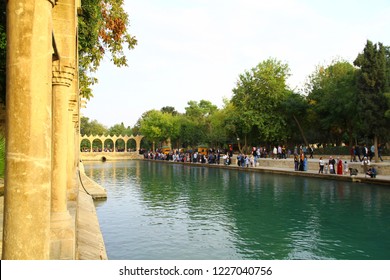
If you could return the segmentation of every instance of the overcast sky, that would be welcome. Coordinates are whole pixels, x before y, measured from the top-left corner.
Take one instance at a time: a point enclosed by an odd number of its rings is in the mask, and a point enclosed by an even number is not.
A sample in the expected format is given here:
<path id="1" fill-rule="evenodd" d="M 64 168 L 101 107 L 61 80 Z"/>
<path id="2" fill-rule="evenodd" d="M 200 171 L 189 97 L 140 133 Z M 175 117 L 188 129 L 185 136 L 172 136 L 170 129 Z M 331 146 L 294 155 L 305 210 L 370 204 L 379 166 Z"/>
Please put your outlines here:
<path id="1" fill-rule="evenodd" d="M 221 109 L 224 97 L 230 99 L 239 75 L 269 58 L 275 58 L 289 65 L 291 74 L 288 83 L 291 89 L 301 89 L 308 75 L 312 74 L 316 66 L 329 64 L 334 58 L 342 58 L 352 62 L 364 48 L 367 39 L 390 46 L 390 0 L 382 0 L 255 0 L 125 0 L 125 7 L 130 19 L 130 33 L 137 37 L 138 43 L 135 49 L 127 52 L 129 67 L 119 68 L 113 66 L 107 56 L 97 74 L 99 83 L 93 87 L 94 96 L 87 104 L 87 108 L 82 109 L 82 115 L 103 124 L 108 127 L 122 122 L 127 126 L 133 126 L 144 112 L 153 109 L 159 110 L 165 106 L 172 106 L 183 114 L 188 101 L 209 100 Z"/>

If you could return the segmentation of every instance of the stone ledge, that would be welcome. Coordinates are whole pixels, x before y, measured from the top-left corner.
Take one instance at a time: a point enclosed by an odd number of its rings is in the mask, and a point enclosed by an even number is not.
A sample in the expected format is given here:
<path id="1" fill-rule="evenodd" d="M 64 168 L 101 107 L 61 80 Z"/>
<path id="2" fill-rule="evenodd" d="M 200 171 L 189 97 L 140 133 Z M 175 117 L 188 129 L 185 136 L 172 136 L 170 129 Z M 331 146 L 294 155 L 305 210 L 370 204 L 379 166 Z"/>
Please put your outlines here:
<path id="1" fill-rule="evenodd" d="M 77 237 L 76 244 L 76 260 L 108 260 L 107 256 L 103 237 L 100 228 L 95 207 L 93 203 L 92 197 L 86 193 L 81 189 L 79 193 L 77 211 L 77 215 L 76 226 L 77 230 L 76 233 Z"/>

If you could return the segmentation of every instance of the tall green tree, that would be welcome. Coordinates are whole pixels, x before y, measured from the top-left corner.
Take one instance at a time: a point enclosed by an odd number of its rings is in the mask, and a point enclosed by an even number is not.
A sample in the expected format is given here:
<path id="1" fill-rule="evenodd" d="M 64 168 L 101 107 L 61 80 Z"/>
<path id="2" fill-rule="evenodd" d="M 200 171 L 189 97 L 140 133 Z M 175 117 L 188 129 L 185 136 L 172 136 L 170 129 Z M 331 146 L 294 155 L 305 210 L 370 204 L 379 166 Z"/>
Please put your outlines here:
<path id="1" fill-rule="evenodd" d="M 362 119 L 363 128 L 363 132 L 366 136 L 374 138 L 375 152 L 375 160 L 377 160 L 378 137 L 383 138 L 388 137 L 390 124 L 389 119 L 385 117 L 386 112 L 389 108 L 385 95 L 386 91 L 389 87 L 388 82 L 388 73 L 386 55 L 386 50 L 382 43 L 374 44 L 370 41 L 368 39 L 363 52 L 358 55 L 354 62 L 355 66 L 359 67 L 357 82 L 359 102 L 359 114 Z"/>
<path id="2" fill-rule="evenodd" d="M 307 117 L 308 103 L 305 97 L 301 94 L 289 91 L 286 98 L 282 101 L 281 106 L 284 113 L 285 117 L 289 124 L 286 128 L 285 132 L 289 139 L 287 140 L 297 143 L 304 143 L 307 147 L 309 144 L 304 129 L 304 125 L 307 125 L 308 122 Z"/>
<path id="3" fill-rule="evenodd" d="M 153 151 L 155 148 L 155 143 L 160 143 L 169 139 L 177 137 L 178 132 L 179 128 L 178 127 L 177 118 L 169 113 L 164 113 L 160 111 L 156 110 L 150 110 L 143 114 L 139 122 L 140 124 L 140 133 L 153 143 Z"/>
<path id="4" fill-rule="evenodd" d="M 283 141 L 287 138 L 284 132 L 286 127 L 286 120 L 283 114 L 281 104 L 286 97 L 288 92 L 288 88 L 286 84 L 286 80 L 289 75 L 289 66 L 275 59 L 271 58 L 260 63 L 249 71 L 246 71 L 240 75 L 236 86 L 233 90 L 232 102 L 234 106 L 235 117 L 238 123 L 235 126 L 240 128 L 241 135 L 236 135 L 240 138 L 244 138 L 245 143 L 248 135 L 255 130 L 262 141 Z"/>
<path id="5" fill-rule="evenodd" d="M 192 139 L 191 140 L 191 146 L 194 146 L 202 144 L 210 144 L 210 136 L 212 128 L 211 125 L 211 119 L 214 113 L 218 111 L 218 107 L 211 102 L 207 100 L 194 101 L 192 100 L 187 103 L 189 105 L 185 109 L 185 116 L 188 120 L 184 123 L 182 123 L 182 129 L 186 129 L 185 134 L 189 136 L 188 140 Z"/>
<path id="6" fill-rule="evenodd" d="M 97 71 L 104 56 L 107 54 L 110 58 L 114 65 L 120 67 L 127 66 L 127 59 L 124 52 L 124 47 L 130 50 L 134 48 L 137 43 L 137 39 L 128 32 L 129 24 L 128 14 L 124 10 L 124 0 L 81 0 L 81 7 L 82 12 L 78 19 L 79 53 L 79 68 L 80 94 L 88 100 L 93 96 L 91 86 L 97 82 L 97 78 L 92 75 Z"/>
<path id="7" fill-rule="evenodd" d="M 178 120 L 177 125 L 178 123 L 178 131 L 177 138 L 172 139 L 178 148 L 182 147 L 191 149 L 197 146 L 198 144 L 205 143 L 205 132 L 202 125 L 197 121 L 188 117 L 184 114 L 179 114 L 177 120 Z"/>
<path id="8" fill-rule="evenodd" d="M 322 66 L 317 67 L 316 71 L 310 78 L 308 99 L 312 112 L 315 116 L 316 129 L 322 130 L 322 135 L 329 139 L 329 137 L 333 138 L 334 142 L 343 142 L 344 135 L 347 135 L 350 145 L 352 145 L 354 138 L 354 133 L 356 133 L 359 122 L 357 112 L 358 108 L 356 103 L 358 98 L 357 94 L 356 79 L 356 70 L 353 65 L 346 61 L 338 60 L 340 61 L 333 61 L 332 64 L 326 67 Z M 325 139 L 316 139 L 323 141 Z"/>
<path id="9" fill-rule="evenodd" d="M 228 140 L 228 131 L 224 125 L 226 120 L 230 112 L 225 108 L 221 108 L 223 109 L 219 109 L 212 114 L 209 118 L 210 130 L 207 136 L 207 142 L 209 142 L 212 147 L 217 148 L 222 148 L 224 145 Z"/>

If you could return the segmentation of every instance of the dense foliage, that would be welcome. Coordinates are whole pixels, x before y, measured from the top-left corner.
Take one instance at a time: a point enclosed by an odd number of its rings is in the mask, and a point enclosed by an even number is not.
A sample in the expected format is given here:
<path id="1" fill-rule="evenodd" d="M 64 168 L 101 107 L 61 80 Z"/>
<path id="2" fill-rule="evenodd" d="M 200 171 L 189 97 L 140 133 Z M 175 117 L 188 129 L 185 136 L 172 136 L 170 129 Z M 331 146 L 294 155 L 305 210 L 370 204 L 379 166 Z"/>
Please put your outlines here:
<path id="1" fill-rule="evenodd" d="M 248 151 L 254 146 L 262 145 L 266 146 L 283 145 L 287 146 L 316 144 L 326 149 L 333 146 L 364 144 L 385 143 L 389 141 L 390 113 L 389 101 L 390 53 L 388 47 L 368 41 L 365 48 L 356 58 L 354 65 L 344 60 L 335 60 L 329 65 L 320 65 L 309 77 L 303 93 L 295 92 L 286 86 L 286 80 L 290 74 L 288 65 L 272 58 L 259 63 L 256 67 L 239 75 L 231 100 L 225 100 L 224 108 L 218 108 L 207 100 L 189 101 L 184 113 L 180 114 L 172 107 L 166 106 L 159 111 L 155 110 L 144 113 L 135 127 L 147 138 L 161 143 L 169 138 L 175 148 L 190 148 L 205 144 L 211 147 L 226 147 L 230 144 L 237 145 L 239 150 Z M 349 152 L 347 148 L 343 153 Z"/>
<path id="2" fill-rule="evenodd" d="M 214 148 L 227 148 L 230 144 L 245 152 L 250 151 L 251 147 L 261 145 L 269 148 L 275 145 L 285 145 L 290 148 L 297 145 L 317 144 L 319 153 L 333 152 L 348 154 L 349 148 L 341 148 L 341 144 L 349 145 L 386 143 L 389 139 L 390 104 L 389 91 L 390 61 L 389 48 L 367 41 L 365 48 L 356 58 L 354 65 L 344 60 L 335 60 L 328 65 L 319 65 L 308 78 L 305 88 L 305 94 L 292 91 L 286 84 L 286 79 L 290 74 L 288 65 L 275 59 L 267 59 L 250 70 L 240 74 L 230 100 L 224 100 L 224 106 L 219 108 L 207 100 L 189 101 L 184 113 L 178 113 L 173 106 L 166 106 L 158 110 L 151 110 L 144 113 L 131 131 L 145 135 L 143 148 L 152 148 L 147 142 L 156 144 L 156 149 L 169 141 L 174 148 L 194 148 L 200 145 L 204 145 Z"/>

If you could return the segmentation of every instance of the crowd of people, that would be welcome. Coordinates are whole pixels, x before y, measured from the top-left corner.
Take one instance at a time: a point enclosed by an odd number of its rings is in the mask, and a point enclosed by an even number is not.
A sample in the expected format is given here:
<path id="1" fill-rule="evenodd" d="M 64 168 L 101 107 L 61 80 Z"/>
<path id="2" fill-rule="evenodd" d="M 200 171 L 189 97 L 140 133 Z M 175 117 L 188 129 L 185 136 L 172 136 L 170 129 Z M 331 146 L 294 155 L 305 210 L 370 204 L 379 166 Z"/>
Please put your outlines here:
<path id="1" fill-rule="evenodd" d="M 144 158 L 148 159 L 159 160 L 164 160 L 178 162 L 183 162 L 217 164 L 221 164 L 230 165 L 231 163 L 232 152 L 225 149 L 224 150 L 220 149 L 209 149 L 208 152 L 204 153 L 199 152 L 190 150 L 185 152 L 182 150 L 177 149 L 164 154 L 159 148 L 155 152 L 151 151 L 144 153 Z"/>
<path id="2" fill-rule="evenodd" d="M 312 146 L 295 146 L 293 150 L 287 149 L 283 146 L 278 145 L 268 150 L 266 147 L 253 147 L 250 154 L 239 153 L 236 158 L 236 164 L 240 167 L 258 167 L 260 158 L 285 159 L 290 158 L 292 154 L 294 158 L 294 171 L 308 171 L 308 160 L 313 158 L 314 150 Z M 230 146 L 230 149 L 208 149 L 203 152 L 193 151 L 192 150 L 186 151 L 182 149 L 178 149 L 171 151 L 165 153 L 158 149 L 155 151 L 143 152 L 144 158 L 155 160 L 164 160 L 178 162 L 185 162 L 209 164 L 216 164 L 231 165 L 233 157 L 233 152 Z M 348 162 L 341 159 L 340 157 L 334 158 L 331 155 L 327 161 L 322 157 L 319 158 L 319 166 L 318 173 L 322 174 L 353 175 L 357 175 L 357 170 L 349 167 Z M 376 177 L 376 169 L 369 166 L 374 153 L 375 148 L 367 149 L 365 144 L 362 148 L 356 148 L 355 146 L 351 148 L 351 162 L 355 162 L 358 158 L 362 162 L 362 166 L 365 174 L 371 177 Z M 380 152 L 377 156 L 382 160 Z M 378 146 L 378 151 L 382 150 Z M 365 152 L 360 153 L 361 150 Z"/>
<path id="3" fill-rule="evenodd" d="M 375 147 L 373 144 L 369 149 L 365 143 L 363 146 L 355 145 L 357 146 L 352 146 L 350 150 L 350 157 L 351 155 L 350 161 L 353 162 L 357 162 L 358 160 L 362 162 L 366 156 L 371 162 L 372 160 L 372 159 L 375 155 Z M 378 158 L 382 161 L 383 161 L 382 156 L 382 145 L 378 143 Z"/>

